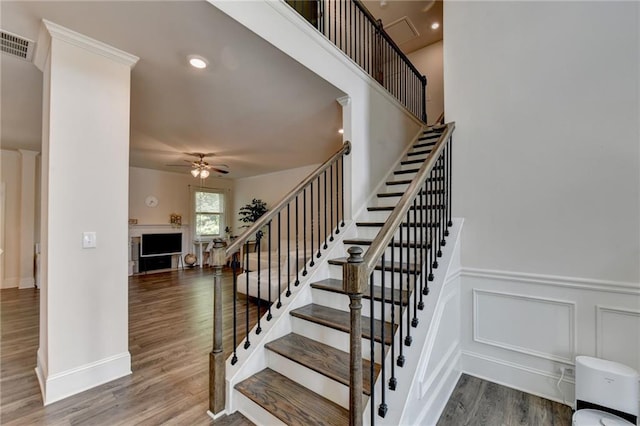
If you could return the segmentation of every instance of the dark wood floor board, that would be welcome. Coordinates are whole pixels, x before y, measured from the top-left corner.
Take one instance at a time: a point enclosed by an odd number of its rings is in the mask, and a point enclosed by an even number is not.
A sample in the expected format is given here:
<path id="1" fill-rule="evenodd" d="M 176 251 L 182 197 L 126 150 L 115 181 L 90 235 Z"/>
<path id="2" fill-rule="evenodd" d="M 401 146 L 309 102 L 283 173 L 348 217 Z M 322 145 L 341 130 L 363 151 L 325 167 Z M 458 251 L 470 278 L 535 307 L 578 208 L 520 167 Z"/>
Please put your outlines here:
<path id="1" fill-rule="evenodd" d="M 572 409 L 568 406 L 474 377 L 464 373 L 460 378 L 437 424 L 439 426 L 482 426 L 487 425 L 510 426 L 571 426 Z"/>
<path id="2" fill-rule="evenodd" d="M 212 308 L 213 286 L 212 269 L 192 269 L 129 277 L 129 350 L 131 354 L 133 374 L 113 381 L 44 407 L 35 373 L 39 320 L 39 290 L 0 290 L 0 424 L 5 425 L 122 425 L 141 424 L 210 425 L 213 421 L 205 414 L 208 407 L 208 364 L 212 341 Z M 223 274 L 223 338 L 226 355 L 232 352 L 232 279 L 229 270 Z M 252 424 L 238 413 L 217 420 L 215 424 L 242 426 Z M 237 310 L 243 319 L 237 323 L 238 343 L 244 338 L 245 328 L 246 299 L 242 298 Z M 257 320 L 257 306 L 249 300 L 249 328 L 253 327 Z"/>
<path id="3" fill-rule="evenodd" d="M 323 425 L 328 426 L 343 426 L 349 423 L 347 410 L 340 406 L 316 394 L 299 384 L 268 368 L 237 384 L 235 388 L 250 399 L 263 407 L 273 415 L 288 425 L 293 426 Z"/>

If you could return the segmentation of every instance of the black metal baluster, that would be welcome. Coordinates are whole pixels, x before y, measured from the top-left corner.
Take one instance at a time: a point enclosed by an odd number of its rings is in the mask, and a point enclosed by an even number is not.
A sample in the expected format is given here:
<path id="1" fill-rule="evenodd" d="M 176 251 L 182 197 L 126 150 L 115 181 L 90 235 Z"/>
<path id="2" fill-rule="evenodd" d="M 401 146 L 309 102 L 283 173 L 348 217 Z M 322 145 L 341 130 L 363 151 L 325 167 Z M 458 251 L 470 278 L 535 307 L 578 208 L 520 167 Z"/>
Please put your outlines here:
<path id="1" fill-rule="evenodd" d="M 246 299 L 245 320 L 245 324 L 246 338 L 244 346 L 244 349 L 248 349 L 250 346 L 249 316 L 249 309 L 250 311 L 249 300 L 250 298 L 248 297 L 249 293 L 249 245 L 247 240 L 244 251 L 245 257 L 245 268 L 244 268 L 246 279 L 246 295 L 247 295 Z"/>
<path id="2" fill-rule="evenodd" d="M 295 261 L 296 273 L 296 279 L 294 285 L 297 286 L 299 285 L 299 245 L 299 216 L 298 195 L 296 195 L 295 200 L 295 251 L 296 257 Z"/>
<path id="3" fill-rule="evenodd" d="M 256 331 L 256 335 L 260 334 L 262 330 L 261 323 L 261 309 L 260 311 L 261 300 L 261 241 L 263 234 L 261 230 L 256 233 L 256 244 L 257 266 L 257 272 L 256 270 L 257 278 L 257 317 L 258 319 Z M 247 299 L 249 295 L 247 291 Z"/>
<path id="4" fill-rule="evenodd" d="M 325 236 L 323 248 L 325 251 L 328 247 L 327 242 L 327 233 L 326 231 L 328 230 L 327 225 L 327 183 L 326 168 L 323 172 L 324 182 L 324 226 Z"/>
<path id="5" fill-rule="evenodd" d="M 424 236 L 425 231 L 424 224 L 425 219 L 424 212 L 425 207 L 423 200 L 424 195 L 422 189 L 420 189 L 417 196 L 419 209 L 419 237 L 420 243 L 418 248 L 419 258 L 419 271 L 416 276 L 416 280 L 420 283 L 416 286 L 417 290 L 416 297 L 417 298 L 419 294 L 418 310 L 424 310 L 423 291 L 424 287 L 423 282 L 425 275 L 425 269 L 423 269 L 424 262 L 423 251 L 423 247 L 425 239 Z"/>
<path id="6" fill-rule="evenodd" d="M 329 193 L 330 203 L 330 226 L 331 224 L 330 232 L 330 236 L 329 241 L 334 241 L 334 235 L 333 237 L 334 227 L 334 221 L 333 223 L 334 215 L 334 208 L 333 199 L 334 201 L 333 192 L 333 162 L 330 166 L 329 173 L 329 183 L 330 181 L 329 187 L 330 195 Z"/>
<path id="7" fill-rule="evenodd" d="M 402 317 L 404 306 L 401 302 L 399 313 L 398 324 L 399 322 L 399 355 L 396 362 L 398 367 L 404 367 L 405 358 L 403 352 L 403 319 Z M 405 241 L 404 240 L 404 227 L 402 223 L 399 228 L 399 264 L 403 266 L 403 253 Z M 402 294 L 403 286 L 403 270 L 401 266 L 399 273 L 399 277 L 398 286 L 401 300 L 403 300 Z M 407 294 L 407 298 L 411 296 Z"/>
<path id="8" fill-rule="evenodd" d="M 341 172 L 341 214 L 342 218 L 341 223 L 341 227 L 345 227 L 344 217 L 345 219 L 345 207 L 344 194 L 345 190 L 344 185 L 344 156 L 342 156 L 341 158 L 340 156 Z"/>
<path id="9" fill-rule="evenodd" d="M 310 186 L 310 220 L 311 218 L 310 225 L 310 246 L 311 244 L 310 251 L 310 267 L 313 267 L 315 265 L 314 256 L 315 251 L 314 250 L 314 192 L 313 187 L 314 189 L 313 181 L 311 181 Z"/>
<path id="10" fill-rule="evenodd" d="M 434 185 L 434 172 L 432 169 L 429 175 L 428 179 L 429 193 L 428 197 L 429 199 L 429 237 L 429 272 L 428 281 L 433 281 L 434 279 L 433 269 L 434 255 L 434 240 L 433 242 L 435 214 L 433 210 L 434 206 L 434 194 L 435 190 Z"/>
<path id="11" fill-rule="evenodd" d="M 407 268 L 406 275 L 406 290 L 408 295 L 411 295 L 411 275 L 409 267 L 410 263 L 411 229 L 410 210 L 408 210 L 406 214 L 407 232 L 407 237 L 408 243 L 406 247 Z M 406 324 L 406 328 L 405 345 L 410 346 L 412 342 L 411 329 L 410 325 L 411 321 L 411 306 L 410 303 L 407 307 Z M 402 264 L 400 269 L 404 269 L 404 265 Z"/>
<path id="12" fill-rule="evenodd" d="M 271 238 L 272 234 L 271 227 L 272 221 L 268 221 L 267 228 L 268 239 L 267 243 L 268 247 L 268 313 L 266 319 L 269 322 L 272 318 L 272 314 L 271 310 L 272 304 L 272 291 L 271 287 L 272 283 L 272 247 Z"/>
<path id="13" fill-rule="evenodd" d="M 339 213 L 340 209 L 339 204 L 339 200 L 340 196 L 339 191 L 339 183 L 338 166 L 337 161 L 332 164 L 332 169 L 334 169 L 333 165 L 335 164 L 335 216 L 336 222 L 335 231 L 336 235 L 340 233 L 339 226 Z"/>
<path id="14" fill-rule="evenodd" d="M 282 290 L 281 285 L 282 278 L 281 263 L 282 256 L 281 249 L 282 251 L 281 242 L 281 211 L 279 211 L 277 216 L 278 218 L 277 234 L 278 238 L 278 296 L 278 301 L 276 307 L 277 309 L 281 308 L 282 304 L 281 299 Z"/>
<path id="15" fill-rule="evenodd" d="M 395 273 L 392 273 L 390 278 L 391 280 L 391 334 L 392 332 L 391 341 L 391 376 L 389 380 L 388 386 L 390 390 L 395 390 L 397 386 L 397 380 L 395 376 L 395 365 L 394 361 L 396 358 L 395 354 L 396 352 L 395 337 L 393 333 L 395 329 L 395 316 L 396 304 L 397 302 L 398 304 L 399 309 L 402 309 L 402 291 L 399 292 L 399 300 L 396 302 L 395 295 L 396 295 L 395 286 Z M 391 250 L 391 265 L 395 264 L 395 237 L 393 237 L 390 244 Z"/>
<path id="16" fill-rule="evenodd" d="M 449 193 L 449 207 L 448 226 L 450 227 L 453 225 L 452 220 L 452 161 L 453 153 L 452 136 L 449 137 L 448 145 L 450 150 L 449 159 L 449 165 L 448 169 L 449 173 L 448 183 Z"/>
<path id="17" fill-rule="evenodd" d="M 303 191 L 303 264 L 303 268 L 302 276 L 306 276 L 308 274 L 307 267 L 307 204 L 306 187 Z"/>
<path id="18" fill-rule="evenodd" d="M 423 250 L 424 256 L 424 270 L 422 275 L 423 277 L 423 290 L 422 288 L 423 295 L 429 295 L 428 273 L 430 272 L 429 257 L 429 250 L 430 246 L 429 239 L 430 232 L 429 225 L 430 217 L 429 219 L 430 209 L 429 202 L 428 177 L 423 185 L 422 192 L 423 200 L 425 207 L 425 219 L 426 223 L 423 227 L 425 232 L 425 237 Z"/>
<path id="19" fill-rule="evenodd" d="M 381 387 L 381 403 L 378 408 L 378 415 L 384 418 L 388 409 L 386 402 L 386 390 L 384 384 L 386 381 L 386 369 L 384 360 L 386 352 L 385 349 L 385 331 L 386 315 L 385 280 L 384 265 L 386 264 L 385 259 L 385 251 L 382 255 L 381 262 L 382 260 L 383 269 L 381 285 L 381 300 L 380 304 L 381 314 L 380 330 L 381 350 L 380 349 L 381 359 L 380 365 L 381 373 L 381 383 L 383 384 Z M 372 284 L 370 287 L 371 299 L 374 300 L 374 289 Z M 372 385 L 375 383 L 372 380 Z M 393 263 L 392 265 L 392 272 L 393 270 Z M 373 318 L 373 311 L 371 314 Z"/>
<path id="20" fill-rule="evenodd" d="M 286 297 L 289 297 L 291 294 L 290 283 L 291 285 L 291 246 L 290 248 L 291 239 L 290 226 L 291 222 L 290 201 L 287 205 L 287 288 Z"/>
<path id="21" fill-rule="evenodd" d="M 236 260 L 235 253 L 232 262 L 233 284 L 233 324 L 233 353 L 231 361 L 231 365 L 235 365 L 238 362 L 237 351 L 237 305 L 238 301 L 237 296 L 237 288 L 238 282 L 237 278 L 238 274 L 238 269 L 239 263 L 243 260 L 239 259 L 236 263 L 235 258 Z"/>
<path id="22" fill-rule="evenodd" d="M 370 378 L 370 400 L 371 422 L 373 425 L 375 417 L 375 378 L 374 374 L 375 354 L 375 338 L 374 340 L 375 333 L 374 308 L 373 285 L 374 285 L 373 274 L 371 274 L 369 278 L 370 306 Z M 384 362 L 384 357 L 382 357 L 381 363 L 381 369 Z M 384 265 L 383 267 L 383 274 L 384 272 Z"/>
<path id="23" fill-rule="evenodd" d="M 412 320 L 411 324 L 414 328 L 418 326 L 417 309 L 418 296 L 417 293 L 417 274 L 418 270 L 417 261 L 418 263 L 417 254 L 418 234 L 417 230 L 418 226 L 417 221 L 417 202 L 414 197 L 413 204 L 413 241 L 414 239 L 413 248 L 413 255 L 414 269 L 412 274 L 413 276 L 413 292 L 414 296 L 413 299 L 414 311 Z"/>
<path id="24" fill-rule="evenodd" d="M 317 179 L 317 213 L 318 227 L 317 225 L 318 247 L 317 258 L 321 258 L 321 203 L 321 199 L 320 194 L 321 196 L 320 185 L 320 176 L 318 176 Z"/>
<path id="25" fill-rule="evenodd" d="M 432 263 L 434 269 L 437 269 L 439 265 L 437 258 L 437 253 L 439 249 L 439 229 L 440 229 L 438 209 L 439 195 L 440 190 L 439 185 L 439 177 L 438 172 L 436 166 L 432 171 L 434 178 L 434 185 L 435 189 L 433 210 L 434 208 L 434 237 L 432 241 L 434 256 L 433 265 Z"/>
<path id="26" fill-rule="evenodd" d="M 446 245 L 446 239 L 445 237 L 449 234 L 447 225 L 448 213 L 448 190 L 447 169 L 448 161 L 447 163 L 448 152 L 448 148 L 445 142 L 445 147 L 443 151 L 442 160 L 443 191 L 442 202 L 443 217 L 442 226 L 442 236 L 441 245 L 444 246 Z"/>
<path id="27" fill-rule="evenodd" d="M 439 190 L 438 213 L 439 220 L 438 233 L 438 251 L 437 256 L 442 258 L 442 253 L 441 248 L 444 244 L 444 233 L 445 223 L 444 212 L 442 207 L 444 203 L 444 176 L 442 162 L 443 164 L 443 154 L 442 152 L 437 162 L 438 166 L 439 182 L 440 192 Z"/>

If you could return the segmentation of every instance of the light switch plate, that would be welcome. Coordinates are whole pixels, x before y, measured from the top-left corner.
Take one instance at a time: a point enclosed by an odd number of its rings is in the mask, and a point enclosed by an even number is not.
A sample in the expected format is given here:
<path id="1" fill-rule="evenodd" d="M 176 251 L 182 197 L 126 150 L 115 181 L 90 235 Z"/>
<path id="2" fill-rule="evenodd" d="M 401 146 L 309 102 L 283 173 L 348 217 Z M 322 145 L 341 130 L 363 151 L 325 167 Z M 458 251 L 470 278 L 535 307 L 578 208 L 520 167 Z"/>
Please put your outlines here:
<path id="1" fill-rule="evenodd" d="M 96 248 L 96 232 L 83 232 L 83 245 L 82 243 L 83 248 Z"/>

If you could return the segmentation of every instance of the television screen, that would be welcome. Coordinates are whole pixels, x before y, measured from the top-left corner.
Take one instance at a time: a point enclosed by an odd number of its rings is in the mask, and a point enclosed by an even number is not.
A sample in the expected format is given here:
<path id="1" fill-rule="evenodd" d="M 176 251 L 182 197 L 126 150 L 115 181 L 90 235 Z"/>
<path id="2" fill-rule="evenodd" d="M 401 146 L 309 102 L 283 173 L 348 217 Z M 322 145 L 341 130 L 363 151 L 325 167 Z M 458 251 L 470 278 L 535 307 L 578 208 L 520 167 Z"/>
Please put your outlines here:
<path id="1" fill-rule="evenodd" d="M 152 256 L 174 254 L 178 254 L 182 253 L 182 233 L 164 233 L 162 234 L 142 234 L 141 239 L 141 247 L 140 245 L 141 256 Z"/>

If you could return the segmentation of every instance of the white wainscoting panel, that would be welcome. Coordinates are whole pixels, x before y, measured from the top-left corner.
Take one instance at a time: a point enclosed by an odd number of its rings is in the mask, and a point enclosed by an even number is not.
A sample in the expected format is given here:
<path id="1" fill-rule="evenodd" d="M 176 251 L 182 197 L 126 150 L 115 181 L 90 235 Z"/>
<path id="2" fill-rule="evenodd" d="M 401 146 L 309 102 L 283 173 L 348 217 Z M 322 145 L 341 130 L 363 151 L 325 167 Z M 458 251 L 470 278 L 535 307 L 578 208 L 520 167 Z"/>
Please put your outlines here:
<path id="1" fill-rule="evenodd" d="M 597 357 L 606 359 L 622 363 L 640 371 L 640 310 L 635 310 L 597 305 L 596 308 L 596 350 Z"/>
<path id="2" fill-rule="evenodd" d="M 473 289 L 474 306 L 473 339 L 478 342 L 555 361 L 571 363 L 575 355 L 576 342 L 575 323 L 575 304 L 571 302 L 513 294 Z"/>

